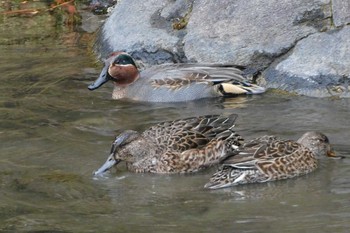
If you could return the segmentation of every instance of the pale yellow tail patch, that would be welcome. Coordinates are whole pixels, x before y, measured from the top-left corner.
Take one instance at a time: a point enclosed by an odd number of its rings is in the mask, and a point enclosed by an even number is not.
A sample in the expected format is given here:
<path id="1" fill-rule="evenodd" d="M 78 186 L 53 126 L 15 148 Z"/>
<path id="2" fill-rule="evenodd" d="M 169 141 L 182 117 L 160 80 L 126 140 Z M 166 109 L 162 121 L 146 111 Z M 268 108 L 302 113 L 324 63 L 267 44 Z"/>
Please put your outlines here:
<path id="1" fill-rule="evenodd" d="M 224 93 L 241 94 L 243 94 L 247 93 L 247 91 L 239 86 L 231 84 L 223 83 L 221 84 L 223 89 Z"/>

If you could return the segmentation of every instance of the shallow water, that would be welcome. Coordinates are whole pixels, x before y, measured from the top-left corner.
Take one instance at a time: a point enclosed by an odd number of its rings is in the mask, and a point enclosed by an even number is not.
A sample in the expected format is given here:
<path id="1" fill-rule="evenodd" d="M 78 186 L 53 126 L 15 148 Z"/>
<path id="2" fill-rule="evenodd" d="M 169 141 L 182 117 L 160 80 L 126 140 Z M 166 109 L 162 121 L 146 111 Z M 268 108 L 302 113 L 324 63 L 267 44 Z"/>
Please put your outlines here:
<path id="1" fill-rule="evenodd" d="M 350 227 L 350 184 L 348 179 L 350 175 L 349 116 L 350 101 L 346 99 L 318 99 L 279 94 L 271 91 L 263 95 L 230 99 L 203 100 L 194 102 L 170 104 L 155 104 L 114 101 L 110 99 L 112 86 L 108 84 L 94 92 L 87 91 L 87 85 L 97 77 L 100 67 L 96 68 L 94 56 L 89 53 L 90 35 L 50 28 L 48 35 L 40 39 L 29 37 L 24 41 L 15 39 L 24 34 L 10 35 L 1 29 L 2 37 L 8 36 L 14 43 L 1 43 L 0 48 L 0 78 L 1 82 L 0 107 L 0 182 L 0 231 L 7 232 L 318 232 L 347 232 Z M 213 191 L 203 190 L 204 186 L 214 169 L 191 175 L 164 175 L 134 174 L 127 171 L 124 166 L 103 178 L 94 178 L 91 173 L 106 160 L 114 134 L 126 129 L 142 130 L 160 121 L 205 114 L 225 113 L 238 113 L 237 131 L 247 139 L 269 133 L 295 139 L 308 130 L 319 130 L 328 135 L 338 154 L 346 156 L 343 160 L 322 160 L 320 168 L 312 174 L 294 179 L 264 184 L 249 185 Z"/>

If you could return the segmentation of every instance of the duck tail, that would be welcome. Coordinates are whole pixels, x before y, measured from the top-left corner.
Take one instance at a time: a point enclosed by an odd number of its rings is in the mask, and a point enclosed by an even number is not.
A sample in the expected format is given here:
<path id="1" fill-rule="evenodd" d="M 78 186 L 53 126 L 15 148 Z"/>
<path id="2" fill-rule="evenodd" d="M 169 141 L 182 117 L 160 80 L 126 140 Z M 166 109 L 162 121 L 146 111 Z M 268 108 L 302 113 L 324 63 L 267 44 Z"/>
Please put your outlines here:
<path id="1" fill-rule="evenodd" d="M 217 90 L 221 95 L 226 96 L 232 96 L 244 94 L 260 94 L 265 92 L 267 90 L 263 87 L 259 86 L 258 85 L 244 82 L 233 82 L 231 83 L 223 83 L 217 84 Z"/>

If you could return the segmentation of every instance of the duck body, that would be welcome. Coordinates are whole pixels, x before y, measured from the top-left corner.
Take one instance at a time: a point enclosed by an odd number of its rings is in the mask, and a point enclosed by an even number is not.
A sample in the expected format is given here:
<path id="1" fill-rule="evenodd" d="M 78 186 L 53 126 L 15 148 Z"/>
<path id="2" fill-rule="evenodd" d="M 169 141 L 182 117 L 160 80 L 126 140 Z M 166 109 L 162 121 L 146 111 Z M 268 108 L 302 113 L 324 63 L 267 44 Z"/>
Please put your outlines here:
<path id="1" fill-rule="evenodd" d="M 203 169 L 218 163 L 236 150 L 241 144 L 243 139 L 237 134 L 233 130 L 236 115 L 231 115 L 226 117 L 218 115 L 210 115 L 206 116 L 182 119 L 173 121 L 163 122 L 153 126 L 141 133 L 131 130 L 127 130 L 121 133 L 113 142 L 110 154 L 106 162 L 93 174 L 97 175 L 102 174 L 117 164 L 121 161 L 125 161 L 128 169 L 133 172 L 141 173 L 145 172 L 156 173 L 185 173 L 196 172 Z"/>
<path id="2" fill-rule="evenodd" d="M 129 99 L 137 101 L 158 102 L 175 102 L 190 101 L 198 99 L 224 96 L 217 92 L 210 81 L 187 80 L 180 78 L 173 78 L 180 75 L 184 75 L 183 71 L 180 68 L 184 65 L 165 64 L 167 65 L 161 65 L 145 70 L 140 73 L 140 79 L 126 87 L 121 87 L 115 84 L 112 96 L 113 99 Z"/>
<path id="3" fill-rule="evenodd" d="M 329 144 L 328 138 L 323 134 L 316 132 L 307 132 L 297 141 L 281 139 L 274 136 L 265 136 L 257 138 L 245 144 L 239 149 L 237 154 L 224 160 L 221 167 L 213 175 L 205 186 L 205 188 L 214 189 L 223 188 L 242 184 L 255 183 L 260 183 L 291 178 L 307 174 L 315 170 L 318 165 L 318 157 L 325 156 L 336 157 Z"/>
<path id="4" fill-rule="evenodd" d="M 176 102 L 196 100 L 197 99 L 230 96 L 234 96 L 244 94 L 259 94 L 264 92 L 265 88 L 250 83 L 244 74 L 244 67 L 235 65 L 225 64 L 196 64 L 192 63 L 188 64 L 183 63 L 179 64 L 166 64 L 154 66 L 148 69 L 139 72 L 133 59 L 128 53 L 116 52 L 111 55 L 105 62 L 105 66 L 97 80 L 89 86 L 89 90 L 95 90 L 111 79 L 114 84 L 114 89 L 112 95 L 112 99 L 129 99 L 138 101 L 157 102 Z"/>

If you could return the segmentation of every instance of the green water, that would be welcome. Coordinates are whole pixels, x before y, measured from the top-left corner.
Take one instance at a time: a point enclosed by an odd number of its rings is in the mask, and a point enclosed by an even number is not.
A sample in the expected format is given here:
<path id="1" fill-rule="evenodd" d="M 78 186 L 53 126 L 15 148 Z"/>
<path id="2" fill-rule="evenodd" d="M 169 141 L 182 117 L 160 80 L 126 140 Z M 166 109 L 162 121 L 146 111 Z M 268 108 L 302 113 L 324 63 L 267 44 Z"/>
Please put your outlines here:
<path id="1" fill-rule="evenodd" d="M 20 18 L 12 17 L 1 23 L 0 36 L 3 40 L 0 44 L 0 196 L 0 232 L 310 232 L 347 232 L 350 227 L 350 182 L 349 109 L 350 103 L 349 99 L 319 99 L 275 94 L 271 92 L 258 96 L 222 100 L 218 99 L 174 104 L 156 104 L 125 102 L 111 100 L 111 83 L 94 92 L 87 91 L 87 85 L 96 78 L 101 67 L 95 64 L 95 56 L 90 53 L 92 35 L 37 23 L 37 18 Z M 319 130 L 328 135 L 338 154 L 349 157 L 342 160 L 323 160 L 319 169 L 310 175 L 285 181 L 237 187 L 214 191 L 203 190 L 203 186 L 214 170 L 210 170 L 192 175 L 164 175 L 134 174 L 127 171 L 124 166 L 104 178 L 94 178 L 91 173 L 106 160 L 114 134 L 126 129 L 142 130 L 150 125 L 160 121 L 205 114 L 232 112 L 239 114 L 236 127 L 238 132 L 246 138 L 269 134 L 295 139 L 308 130 Z"/>

